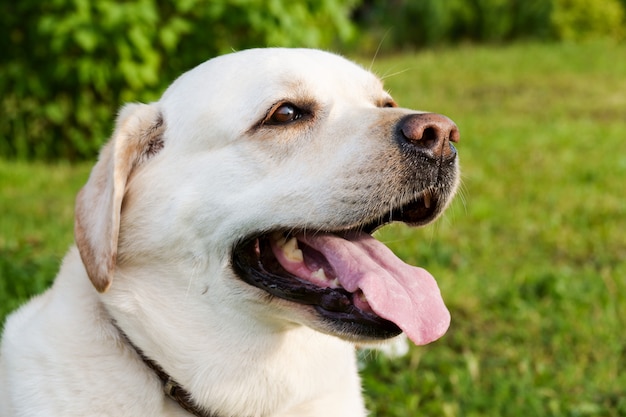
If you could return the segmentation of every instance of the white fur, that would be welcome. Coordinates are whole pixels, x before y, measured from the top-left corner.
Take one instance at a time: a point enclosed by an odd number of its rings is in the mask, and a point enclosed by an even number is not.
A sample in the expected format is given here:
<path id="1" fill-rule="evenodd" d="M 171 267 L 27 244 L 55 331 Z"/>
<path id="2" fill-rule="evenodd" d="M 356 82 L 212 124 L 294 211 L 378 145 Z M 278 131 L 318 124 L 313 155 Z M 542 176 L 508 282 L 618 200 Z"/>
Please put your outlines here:
<path id="1" fill-rule="evenodd" d="M 234 243 L 251 233 L 281 225 L 310 225 L 345 226 L 373 203 L 359 186 L 367 180 L 377 184 L 390 174 L 376 157 L 394 148 L 387 126 L 411 111 L 379 108 L 389 97 L 376 77 L 345 59 L 321 51 L 272 49 L 246 51 L 210 60 L 177 79 L 158 102 L 147 105 L 129 105 L 121 113 L 113 136 L 77 201 L 77 245 L 68 252 L 53 287 L 14 313 L 6 322 L 0 354 L 0 416 L 190 416 L 162 393 L 160 381 L 118 334 L 113 318 L 131 340 L 192 394 L 195 401 L 223 417 L 249 417 L 361 417 L 365 415 L 353 344 L 325 332 L 310 310 L 279 299 L 269 301 L 263 292 L 237 279 L 228 262 Z M 284 127 L 257 127 L 272 106 L 281 101 L 310 103 L 316 107 L 314 119 Z M 158 134 L 163 140 L 163 148 L 150 155 L 146 147 Z"/>

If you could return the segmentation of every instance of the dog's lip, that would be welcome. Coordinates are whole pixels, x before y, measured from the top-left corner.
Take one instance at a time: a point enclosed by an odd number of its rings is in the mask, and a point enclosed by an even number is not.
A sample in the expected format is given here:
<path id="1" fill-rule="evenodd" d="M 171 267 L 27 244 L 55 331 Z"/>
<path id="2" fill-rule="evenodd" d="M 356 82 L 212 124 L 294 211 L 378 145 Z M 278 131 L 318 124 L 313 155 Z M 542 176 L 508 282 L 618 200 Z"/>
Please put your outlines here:
<path id="1" fill-rule="evenodd" d="M 313 307 L 322 318 L 333 322 L 340 328 L 350 328 L 358 336 L 373 339 L 382 339 L 395 336 L 403 331 L 395 323 L 380 316 L 371 309 L 361 291 L 350 292 L 339 285 L 333 285 L 328 282 L 317 282 L 309 278 L 303 279 L 286 271 L 276 257 L 275 243 L 277 235 L 289 239 L 296 236 L 316 234 L 337 236 L 341 240 L 357 234 L 365 234 L 370 235 L 373 231 L 390 222 L 400 221 L 412 225 L 419 225 L 427 223 L 436 217 L 441 210 L 440 200 L 435 192 L 426 189 L 408 203 L 392 209 L 381 215 L 372 216 L 360 222 L 335 230 L 328 230 L 310 226 L 297 229 L 293 227 L 278 227 L 272 230 L 251 234 L 235 245 L 231 257 L 233 269 L 244 282 L 261 289 L 276 297 L 296 303 Z"/>

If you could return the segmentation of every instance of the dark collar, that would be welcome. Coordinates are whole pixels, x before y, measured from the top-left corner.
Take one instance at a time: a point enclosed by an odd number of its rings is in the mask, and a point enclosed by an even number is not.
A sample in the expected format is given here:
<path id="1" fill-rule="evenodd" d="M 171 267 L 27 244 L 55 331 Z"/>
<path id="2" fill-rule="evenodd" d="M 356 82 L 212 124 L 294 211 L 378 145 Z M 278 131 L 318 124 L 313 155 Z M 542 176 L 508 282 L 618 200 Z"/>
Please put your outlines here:
<path id="1" fill-rule="evenodd" d="M 193 415 L 199 417 L 219 417 L 212 413 L 201 410 L 193 401 L 190 394 L 184 389 L 171 377 L 165 372 L 161 366 L 151 359 L 145 356 L 142 350 L 135 346 L 126 334 L 118 327 L 117 323 L 113 322 L 114 327 L 116 327 L 123 340 L 133 349 L 134 349 L 145 364 L 156 374 L 163 384 L 163 390 L 165 395 L 178 403 L 181 408 Z"/>

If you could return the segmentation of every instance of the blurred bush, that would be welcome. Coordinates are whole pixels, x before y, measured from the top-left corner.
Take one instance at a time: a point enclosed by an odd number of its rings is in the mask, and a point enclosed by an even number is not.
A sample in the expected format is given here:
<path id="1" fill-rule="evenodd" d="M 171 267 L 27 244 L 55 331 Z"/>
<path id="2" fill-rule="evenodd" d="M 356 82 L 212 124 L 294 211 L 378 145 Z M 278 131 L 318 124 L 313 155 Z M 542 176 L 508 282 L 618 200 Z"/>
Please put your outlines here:
<path id="1" fill-rule="evenodd" d="M 625 24 L 624 13 L 626 0 L 365 0 L 357 15 L 361 25 L 368 28 L 364 43 L 371 49 L 387 32 L 390 38 L 384 42 L 394 49 L 402 49 L 463 42 L 500 42 L 524 39 L 557 40 L 581 40 L 600 37 L 622 40 L 624 35 L 622 28 Z"/>
<path id="2" fill-rule="evenodd" d="M 0 105 L 0 156 L 47 159 L 60 158 L 78 159 L 93 156 L 110 134 L 114 114 L 123 102 L 135 100 L 147 101 L 157 98 L 161 91 L 182 72 L 217 54 L 255 46 L 295 46 L 328 47 L 336 41 L 346 41 L 356 33 L 349 14 L 359 0 L 309 0 L 296 2 L 288 0 L 141 0 L 121 2 L 114 0 L 19 0 L 0 4 Z"/>
<path id="3" fill-rule="evenodd" d="M 363 8 L 362 18 L 370 27 L 389 32 L 391 45 L 395 48 L 411 48 L 466 41 L 483 42 L 504 41 L 508 40 L 530 38 L 545 39 L 551 37 L 550 18 L 553 0 L 380 0 L 368 0 Z"/>
<path id="4" fill-rule="evenodd" d="M 606 37 L 620 39 L 624 36 L 624 12 L 623 5 L 617 0 L 554 0 L 555 5 L 554 10 L 551 16 L 551 22 L 559 38 L 570 41 L 575 41 Z"/>

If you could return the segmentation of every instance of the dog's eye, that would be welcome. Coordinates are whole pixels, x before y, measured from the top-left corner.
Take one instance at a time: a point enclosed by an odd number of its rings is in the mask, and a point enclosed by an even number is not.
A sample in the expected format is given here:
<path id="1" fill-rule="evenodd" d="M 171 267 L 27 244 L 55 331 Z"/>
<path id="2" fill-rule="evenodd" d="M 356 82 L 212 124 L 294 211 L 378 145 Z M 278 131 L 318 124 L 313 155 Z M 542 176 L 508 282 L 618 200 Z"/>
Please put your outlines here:
<path id="1" fill-rule="evenodd" d="M 284 103 L 275 107 L 267 118 L 265 123 L 268 124 L 277 125 L 286 124 L 302 118 L 302 112 L 299 108 L 294 105 L 290 103 Z"/>
<path id="2" fill-rule="evenodd" d="M 381 107 L 386 108 L 393 108 L 397 107 L 397 104 L 392 100 L 386 100 Z"/>

